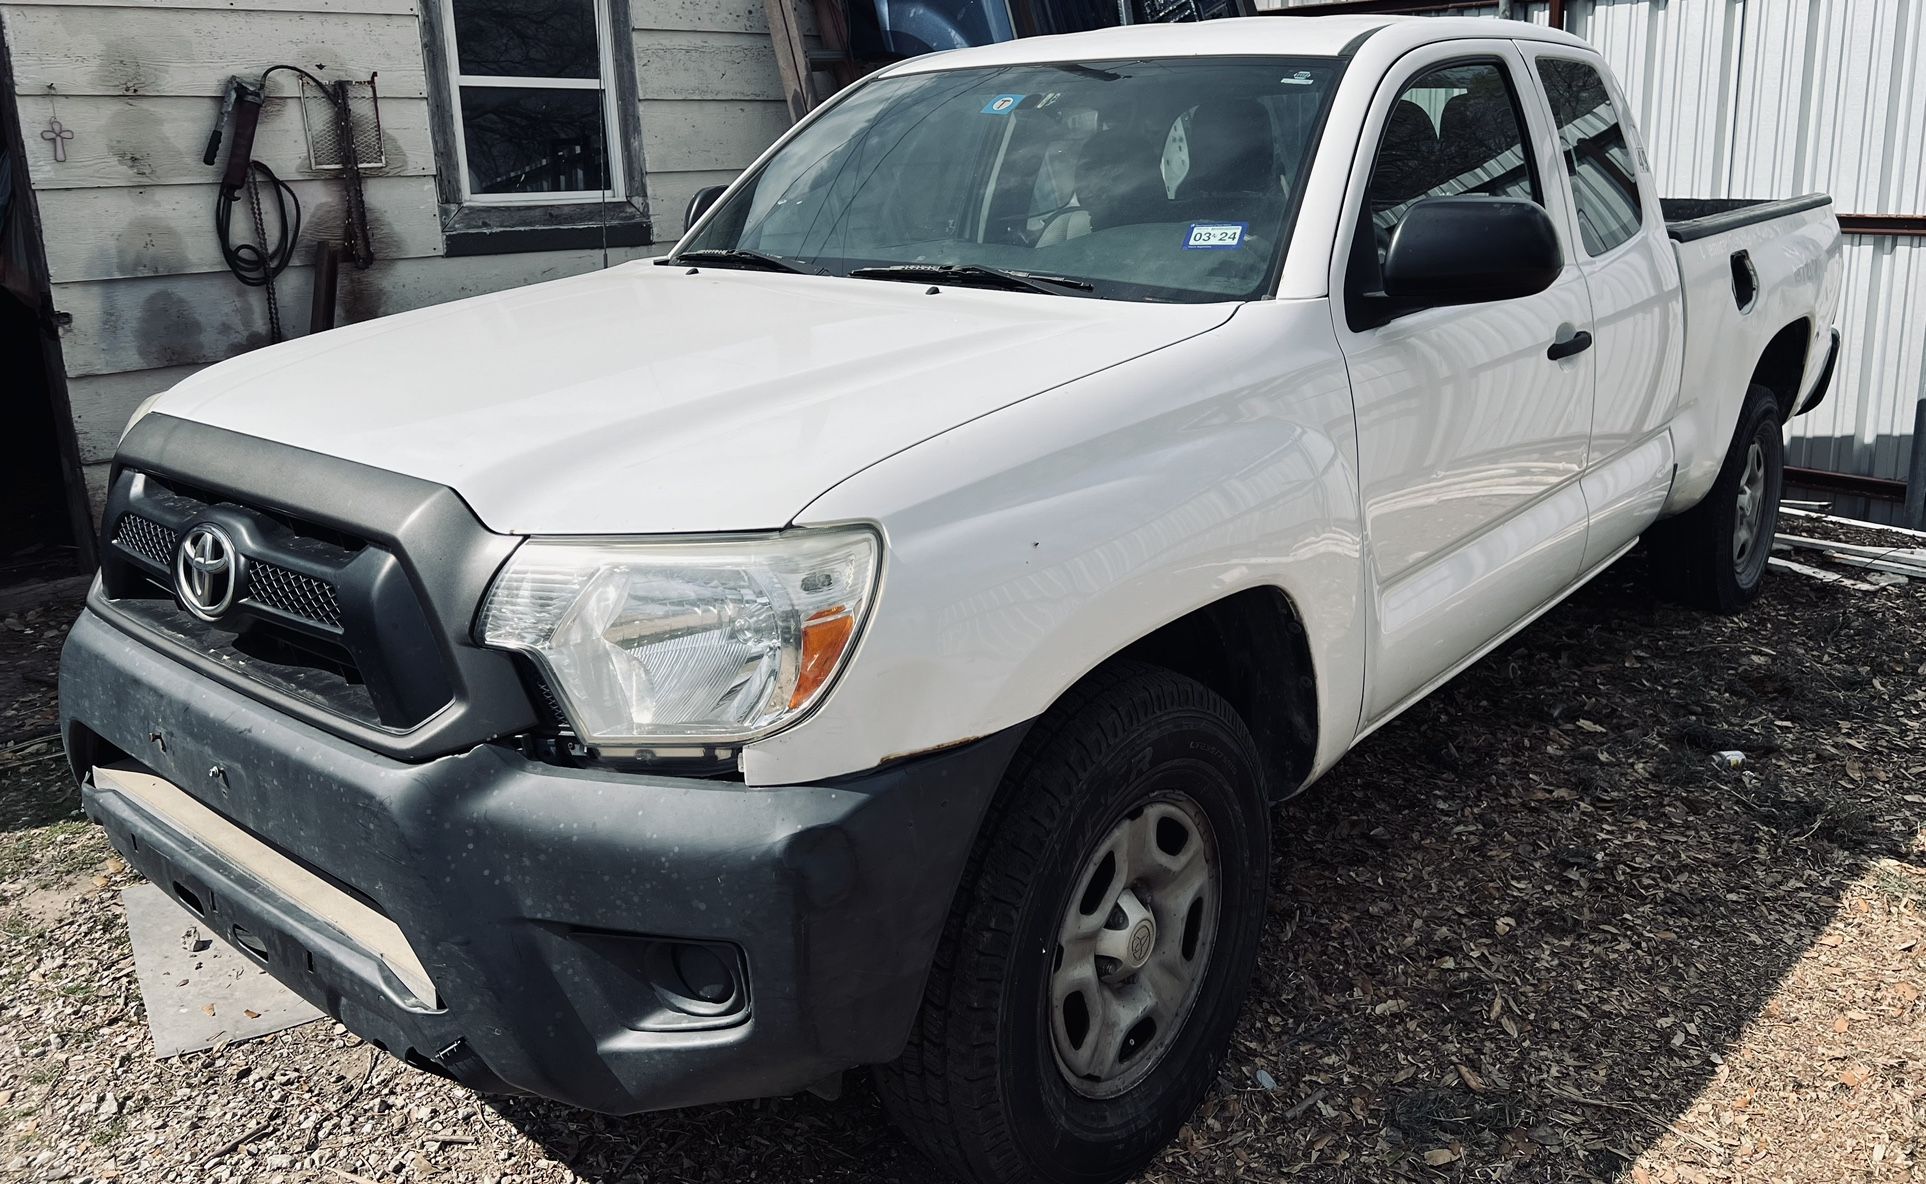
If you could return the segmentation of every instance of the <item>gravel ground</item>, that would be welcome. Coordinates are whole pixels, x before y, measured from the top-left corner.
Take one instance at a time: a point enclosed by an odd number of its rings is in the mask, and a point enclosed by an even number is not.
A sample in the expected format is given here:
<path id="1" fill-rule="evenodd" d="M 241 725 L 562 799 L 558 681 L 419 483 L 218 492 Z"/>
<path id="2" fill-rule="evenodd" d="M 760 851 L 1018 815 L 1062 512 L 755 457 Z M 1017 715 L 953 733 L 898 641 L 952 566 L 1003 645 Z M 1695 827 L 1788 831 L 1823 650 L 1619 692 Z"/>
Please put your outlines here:
<path id="1" fill-rule="evenodd" d="M 1319 786 L 1278 813 L 1272 911 L 1257 981 L 1221 1080 L 1147 1181 L 1296 1177 L 1314 1181 L 1926 1181 L 1926 586 L 1916 583 L 1865 594 L 1778 572 L 1762 602 L 1740 620 L 1711 619 L 1653 602 L 1637 554 L 1365 744 Z M 310 1182 L 927 1181 L 930 1169 L 889 1128 L 860 1074 L 837 1103 L 810 1096 L 614 1120 L 525 1099 L 486 1099 L 396 1064 L 325 1021 L 231 1048 L 156 1063 L 145 1029 L 116 891 L 132 878 L 83 822 L 51 748 L 24 743 L 52 731 L 51 672 L 70 600 L 3 621 L 0 656 L 0 1180 Z M 1741 771 L 1715 769 L 1711 752 L 1745 751 Z"/>

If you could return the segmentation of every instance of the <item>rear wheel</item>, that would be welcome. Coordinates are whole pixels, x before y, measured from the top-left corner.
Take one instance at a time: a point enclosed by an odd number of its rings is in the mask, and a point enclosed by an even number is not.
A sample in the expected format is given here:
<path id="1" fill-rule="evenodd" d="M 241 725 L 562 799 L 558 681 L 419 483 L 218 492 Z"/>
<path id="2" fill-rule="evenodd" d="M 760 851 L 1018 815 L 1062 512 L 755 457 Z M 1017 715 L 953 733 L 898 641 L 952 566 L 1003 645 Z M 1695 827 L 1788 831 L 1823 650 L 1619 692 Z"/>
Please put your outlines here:
<path id="1" fill-rule="evenodd" d="M 1774 538 L 1783 483 L 1784 448 L 1780 415 L 1774 394 L 1766 387 L 1755 385 L 1748 392 L 1734 441 L 1711 491 L 1694 509 L 1655 525 L 1646 535 L 1653 559 L 1653 575 L 1662 592 L 1683 602 L 1724 614 L 1736 613 L 1751 603 L 1761 592 Z"/>
<path id="2" fill-rule="evenodd" d="M 1253 969 L 1266 896 L 1268 812 L 1255 748 L 1243 723 L 1222 699 L 1190 679 L 1148 666 L 1118 662 L 1078 686 L 1031 731 L 1007 775 L 979 840 L 933 967 L 921 1015 L 902 1058 L 877 1072 L 880 1093 L 899 1126 L 944 1168 L 966 1179 L 994 1184 L 1033 1180 L 1101 1184 L 1131 1176 L 1176 1134 L 1217 1073 Z"/>

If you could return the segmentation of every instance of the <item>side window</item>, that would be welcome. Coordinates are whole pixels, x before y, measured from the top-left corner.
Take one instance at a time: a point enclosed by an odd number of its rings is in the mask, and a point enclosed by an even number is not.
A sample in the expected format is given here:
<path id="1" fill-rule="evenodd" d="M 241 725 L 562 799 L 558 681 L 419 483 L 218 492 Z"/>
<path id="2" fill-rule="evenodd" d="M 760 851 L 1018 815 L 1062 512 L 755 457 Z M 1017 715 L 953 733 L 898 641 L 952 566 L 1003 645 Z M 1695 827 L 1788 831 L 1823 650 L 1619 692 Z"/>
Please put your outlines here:
<path id="1" fill-rule="evenodd" d="M 1423 199 L 1467 194 L 1524 198 L 1543 204 L 1542 187 L 1526 142 L 1516 94 L 1506 68 L 1497 61 L 1470 61 L 1440 66 L 1415 76 L 1399 93 L 1386 119 L 1348 266 L 1347 305 L 1352 328 L 1363 328 L 1371 319 L 1360 301 L 1366 294 L 1382 291 L 1381 267 L 1395 230 L 1412 206 Z"/>
<path id="2" fill-rule="evenodd" d="M 1574 197 L 1583 245 L 1590 256 L 1598 256 L 1624 243 L 1638 231 L 1643 216 L 1634 160 L 1623 129 L 1598 70 L 1583 62 L 1542 57 L 1537 64 L 1557 124 L 1562 154 Z"/>
<path id="3" fill-rule="evenodd" d="M 1387 120 L 1368 190 L 1369 216 L 1382 248 L 1411 205 L 1424 198 L 1468 194 L 1530 198 L 1543 204 L 1542 192 L 1526 146 L 1514 92 L 1505 68 L 1497 62 L 1472 62 L 1442 66 L 1417 76 L 1400 93 Z"/>

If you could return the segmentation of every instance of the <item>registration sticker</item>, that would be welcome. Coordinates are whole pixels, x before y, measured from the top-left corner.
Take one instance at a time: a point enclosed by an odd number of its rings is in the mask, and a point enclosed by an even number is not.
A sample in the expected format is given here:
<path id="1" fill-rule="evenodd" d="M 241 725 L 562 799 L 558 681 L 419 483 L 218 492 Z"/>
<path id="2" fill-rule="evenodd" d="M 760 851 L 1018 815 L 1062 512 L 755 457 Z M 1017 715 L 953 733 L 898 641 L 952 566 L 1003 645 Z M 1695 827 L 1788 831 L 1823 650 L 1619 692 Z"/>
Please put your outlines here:
<path id="1" fill-rule="evenodd" d="M 1019 94 L 1004 94 L 996 96 L 983 108 L 981 113 L 985 114 L 1000 115 L 1007 114 L 1016 109 L 1026 96 Z"/>
<path id="2" fill-rule="evenodd" d="M 1241 248 L 1249 225 L 1243 222 L 1209 223 L 1190 223 L 1184 250 L 1220 250 Z"/>

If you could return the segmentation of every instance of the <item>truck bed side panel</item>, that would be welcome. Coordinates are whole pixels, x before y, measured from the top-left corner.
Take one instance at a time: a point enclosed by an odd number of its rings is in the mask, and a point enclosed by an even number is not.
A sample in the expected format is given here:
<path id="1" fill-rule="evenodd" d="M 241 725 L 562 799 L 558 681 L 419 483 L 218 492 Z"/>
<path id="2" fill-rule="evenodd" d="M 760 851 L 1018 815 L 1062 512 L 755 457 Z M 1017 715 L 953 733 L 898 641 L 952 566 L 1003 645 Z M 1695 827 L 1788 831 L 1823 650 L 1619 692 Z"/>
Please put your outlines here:
<path id="1" fill-rule="evenodd" d="M 1801 324 L 1807 352 L 1799 390 L 1808 391 L 1826 357 L 1824 344 L 1839 297 L 1841 260 L 1837 222 L 1828 204 L 1810 204 L 1802 209 L 1676 242 L 1683 289 L 1686 341 L 1679 411 L 1673 425 L 1680 468 L 1665 510 L 1669 515 L 1691 508 L 1708 492 L 1725 457 L 1749 383 L 1769 342 L 1789 326 Z M 1756 290 L 1751 303 L 1741 308 L 1735 281 L 1735 258 L 1741 271 L 1748 267 Z"/>

